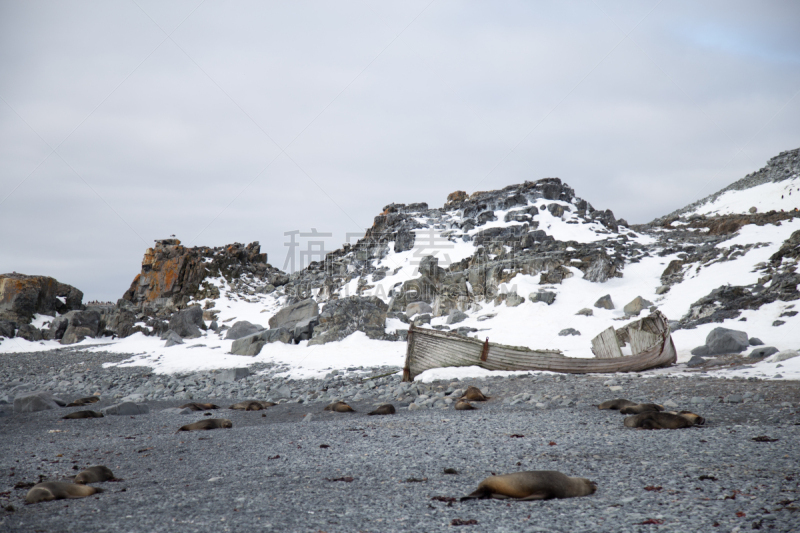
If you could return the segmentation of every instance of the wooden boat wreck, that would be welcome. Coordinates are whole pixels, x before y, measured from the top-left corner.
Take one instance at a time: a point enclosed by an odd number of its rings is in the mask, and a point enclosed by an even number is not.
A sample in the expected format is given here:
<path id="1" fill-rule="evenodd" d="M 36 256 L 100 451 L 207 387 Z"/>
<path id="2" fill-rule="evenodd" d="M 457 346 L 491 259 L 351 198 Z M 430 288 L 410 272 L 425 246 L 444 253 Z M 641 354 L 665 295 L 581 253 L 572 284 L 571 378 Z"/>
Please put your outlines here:
<path id="1" fill-rule="evenodd" d="M 666 317 L 657 310 L 646 317 L 635 321 L 616 331 L 611 326 L 592 339 L 593 358 L 565 357 L 560 350 L 535 350 L 525 347 L 510 346 L 463 336 L 453 332 L 440 331 L 412 326 L 408 331 L 407 351 L 403 374 L 403 381 L 412 381 L 416 376 L 429 369 L 447 367 L 477 366 L 489 370 L 523 371 L 528 370 L 568 373 L 600 373 L 633 372 L 672 365 L 677 360 L 677 354 Z M 632 355 L 622 355 L 619 341 L 630 342 Z"/>

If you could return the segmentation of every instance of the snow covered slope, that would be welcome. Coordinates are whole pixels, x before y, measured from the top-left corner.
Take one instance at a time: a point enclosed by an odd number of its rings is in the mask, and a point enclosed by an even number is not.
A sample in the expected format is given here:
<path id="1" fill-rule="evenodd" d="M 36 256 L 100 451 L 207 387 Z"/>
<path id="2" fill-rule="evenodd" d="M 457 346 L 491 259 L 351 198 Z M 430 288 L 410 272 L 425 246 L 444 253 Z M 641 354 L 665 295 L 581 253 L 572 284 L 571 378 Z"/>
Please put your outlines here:
<path id="1" fill-rule="evenodd" d="M 791 199 L 800 199 L 800 157 L 797 150 L 779 155 L 762 170 L 701 201 L 647 225 L 630 226 L 609 211 L 596 210 L 559 179 L 552 178 L 510 186 L 498 191 L 451 194 L 443 208 L 430 208 L 425 204 L 389 204 L 375 219 L 373 227 L 359 243 L 330 253 L 327 259 L 289 277 L 280 287 L 244 273 L 236 279 L 206 278 L 206 297 L 189 302 L 213 311 L 220 327 L 244 320 L 263 326 L 282 308 L 307 296 L 313 297 L 324 311 L 327 302 L 351 296 L 378 298 L 387 305 L 385 340 L 370 339 L 359 331 L 338 342 L 309 346 L 307 340 L 296 344 L 268 343 L 256 357 L 231 355 L 224 329 L 169 348 L 157 337 L 138 333 L 122 339 L 86 339 L 82 345 L 103 344 L 95 349 L 138 354 L 124 364 L 150 366 L 160 373 L 272 363 L 295 376 L 310 376 L 348 367 L 402 366 L 405 352 L 404 334 L 411 322 L 506 344 L 561 350 L 569 357 L 591 357 L 590 339 L 611 325 L 617 329 L 637 317 L 623 308 L 640 296 L 646 301 L 639 317 L 647 314 L 649 306 L 661 310 L 671 321 L 680 364 L 689 361 L 692 349 L 703 344 L 710 331 L 719 326 L 742 331 L 780 350 L 800 350 L 800 326 L 797 263 L 800 253 L 800 217 Z M 800 358 L 774 363 L 764 361 L 730 370 L 709 370 L 710 374 L 758 376 L 773 379 L 800 379 Z M 34 343 L 12 338 L 0 344 L 0 352 L 59 347 L 55 340 Z M 418 379 L 484 374 L 480 369 L 433 370 Z M 611 309 L 594 305 L 607 295 L 614 304 Z M 665 371 L 686 371 L 683 365 Z"/>

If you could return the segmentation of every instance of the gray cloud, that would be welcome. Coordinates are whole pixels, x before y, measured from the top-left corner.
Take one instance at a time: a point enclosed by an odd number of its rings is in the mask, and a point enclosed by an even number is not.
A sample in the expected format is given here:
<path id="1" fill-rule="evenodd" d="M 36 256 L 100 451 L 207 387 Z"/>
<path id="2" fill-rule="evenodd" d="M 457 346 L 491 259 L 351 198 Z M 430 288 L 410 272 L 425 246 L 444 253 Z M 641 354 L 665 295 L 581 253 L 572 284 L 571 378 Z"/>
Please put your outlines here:
<path id="1" fill-rule="evenodd" d="M 283 267 L 286 252 L 284 231 L 316 229 L 334 234 L 327 246 L 339 246 L 347 232 L 363 231 L 387 203 L 424 201 L 438 207 L 452 190 L 485 190 L 557 175 L 597 208 L 610 208 L 630 222 L 645 222 L 704 196 L 757 169 L 778 152 L 800 146 L 800 96 L 800 38 L 795 27 L 800 11 L 797 3 L 706 3 L 510 2 L 499 4 L 442 1 L 418 2 L 168 3 L 0 3 L 0 190 L 0 270 L 47 274 L 82 288 L 88 298 L 116 299 L 127 289 L 147 245 L 174 232 L 188 245 L 259 241 L 275 266 Z"/>

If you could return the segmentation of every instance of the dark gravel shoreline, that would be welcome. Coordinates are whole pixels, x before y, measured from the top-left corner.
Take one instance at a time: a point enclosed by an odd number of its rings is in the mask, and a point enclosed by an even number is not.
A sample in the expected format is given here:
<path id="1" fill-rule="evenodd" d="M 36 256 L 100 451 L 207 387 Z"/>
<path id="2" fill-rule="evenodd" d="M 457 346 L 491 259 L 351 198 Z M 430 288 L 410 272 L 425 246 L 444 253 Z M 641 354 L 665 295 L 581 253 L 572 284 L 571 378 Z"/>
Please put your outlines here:
<path id="1" fill-rule="evenodd" d="M 147 401 L 150 414 L 61 421 L 59 417 L 79 407 L 14 415 L 10 405 L 0 405 L 0 506 L 15 510 L 0 509 L 0 531 L 399 531 L 451 531 L 453 519 L 476 520 L 478 524 L 462 526 L 464 531 L 744 531 L 800 531 L 800 389 L 796 381 L 721 380 L 703 377 L 647 377 L 637 374 L 609 376 L 531 376 L 432 384 L 420 391 L 428 395 L 473 383 L 490 393 L 491 400 L 470 413 L 446 408 L 399 409 L 397 416 L 366 417 L 378 397 L 350 402 L 357 414 L 323 413 L 324 401 L 288 402 L 261 412 L 215 411 L 214 416 L 232 419 L 234 429 L 175 434 L 177 427 L 204 418 L 203 413 L 180 415 L 161 411 L 187 402 L 181 399 Z M 492 473 L 553 469 L 597 481 L 597 494 L 583 498 L 538 502 L 475 501 L 450 503 L 431 499 L 436 496 L 459 498 Z M 619 413 L 597 410 L 592 404 L 615 397 L 662 402 L 669 400 L 708 418 L 707 426 L 675 431 L 638 431 L 624 428 Z M 107 491 L 91 498 L 24 505 L 25 489 L 14 489 L 16 483 L 62 478 L 94 464 L 107 464 L 122 481 L 96 484 Z M 9 380 L 80 360 L 88 382 L 105 372 L 101 363 L 127 357 L 77 352 L 47 352 L 0 362 L 1 386 L 9 390 Z M 211 400 L 224 407 L 240 399 L 232 397 Z M 116 403 L 105 395 L 96 408 Z M 395 406 L 408 406 L 414 395 L 408 395 Z M 389 377 L 378 390 L 396 387 Z M 776 441 L 758 442 L 752 439 L 764 435 Z M 457 469 L 458 475 L 444 474 L 444 467 Z M 146 376 L 145 368 L 124 370 Z"/>

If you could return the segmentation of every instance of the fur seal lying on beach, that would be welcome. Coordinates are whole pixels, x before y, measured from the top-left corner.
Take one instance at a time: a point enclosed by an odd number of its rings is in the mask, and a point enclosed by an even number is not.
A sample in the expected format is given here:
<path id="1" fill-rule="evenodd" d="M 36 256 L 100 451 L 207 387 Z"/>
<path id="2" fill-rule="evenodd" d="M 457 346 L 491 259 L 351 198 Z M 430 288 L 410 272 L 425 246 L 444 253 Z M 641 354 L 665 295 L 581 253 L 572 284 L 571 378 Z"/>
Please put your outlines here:
<path id="1" fill-rule="evenodd" d="M 116 479 L 111 470 L 107 467 L 102 465 L 97 465 L 86 469 L 80 472 L 74 479 L 74 483 L 79 484 L 84 484 L 102 482 Z"/>
<path id="2" fill-rule="evenodd" d="M 454 407 L 455 410 L 473 410 L 478 409 L 466 400 L 460 400 L 458 401 L 457 401 Z"/>
<path id="3" fill-rule="evenodd" d="M 84 498 L 104 491 L 101 489 L 86 485 L 77 484 L 66 482 L 45 482 L 34 485 L 29 491 L 26 496 L 26 502 L 29 504 L 60 499 Z"/>
<path id="4" fill-rule="evenodd" d="M 178 429 L 178 432 L 183 431 L 210 430 L 221 428 L 232 428 L 232 422 L 227 419 L 205 419 L 194 423 L 185 425 Z"/>
<path id="5" fill-rule="evenodd" d="M 326 411 L 337 412 L 355 412 L 355 410 L 343 401 L 340 401 L 329 404 L 322 410 Z"/>
<path id="6" fill-rule="evenodd" d="M 638 414 L 646 412 L 656 411 L 657 412 L 664 411 L 664 407 L 657 404 L 648 403 L 646 404 L 638 404 L 630 406 L 620 408 L 620 414 Z"/>
<path id="7" fill-rule="evenodd" d="M 615 399 L 613 400 L 605 401 L 598 405 L 598 409 L 603 410 L 618 410 L 623 408 L 638 405 L 634 402 L 630 401 L 626 399 Z"/>
<path id="8" fill-rule="evenodd" d="M 77 411 L 69 414 L 62 417 L 62 419 L 75 419 L 94 418 L 105 417 L 102 413 L 90 410 L 80 410 L 82 411 Z"/>
<path id="9" fill-rule="evenodd" d="M 596 484 L 588 479 L 576 477 L 570 477 L 557 471 L 526 471 L 515 473 L 488 477 L 481 482 L 477 490 L 462 498 L 461 500 L 493 498 L 500 499 L 512 498 L 523 501 L 557 498 L 566 498 L 584 496 L 592 494 L 596 491 Z"/>
<path id="10" fill-rule="evenodd" d="M 66 407 L 72 407 L 83 406 L 98 402 L 101 399 L 97 396 L 92 396 L 90 397 L 81 398 L 67 404 Z"/>
<path id="11" fill-rule="evenodd" d="M 395 407 L 391 404 L 385 404 L 381 405 L 373 411 L 368 413 L 368 415 L 388 415 L 396 413 Z"/>
<path id="12" fill-rule="evenodd" d="M 471 401 L 487 401 L 489 398 L 483 395 L 479 388 L 473 386 L 469 386 L 465 392 L 461 397 L 461 399 L 465 399 Z"/>
<path id="13" fill-rule="evenodd" d="M 695 425 L 702 425 L 706 421 L 703 417 L 687 411 L 683 411 L 679 413 L 669 412 L 659 412 L 651 411 L 624 418 L 624 426 L 639 429 L 678 429 L 691 427 Z"/>
<path id="14" fill-rule="evenodd" d="M 215 409 L 219 409 L 219 406 L 211 403 L 197 403 L 191 402 L 193 403 L 188 403 L 180 406 L 181 409 L 187 408 L 193 411 L 203 411 Z"/>
<path id="15" fill-rule="evenodd" d="M 266 401 L 250 400 L 237 403 L 230 406 L 229 409 L 235 410 L 254 411 L 262 410 L 277 405 L 276 403 Z"/>

